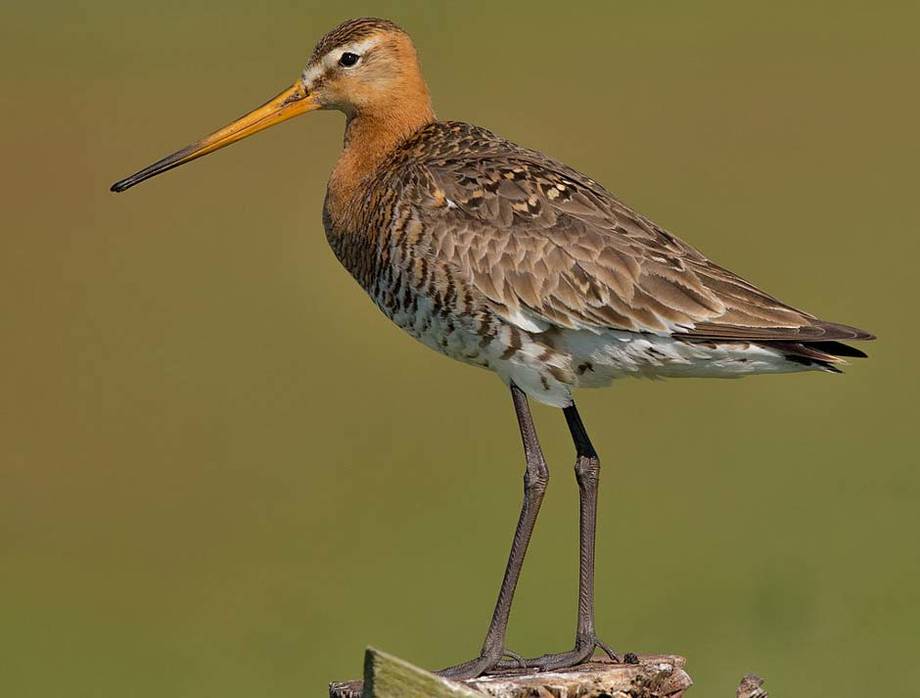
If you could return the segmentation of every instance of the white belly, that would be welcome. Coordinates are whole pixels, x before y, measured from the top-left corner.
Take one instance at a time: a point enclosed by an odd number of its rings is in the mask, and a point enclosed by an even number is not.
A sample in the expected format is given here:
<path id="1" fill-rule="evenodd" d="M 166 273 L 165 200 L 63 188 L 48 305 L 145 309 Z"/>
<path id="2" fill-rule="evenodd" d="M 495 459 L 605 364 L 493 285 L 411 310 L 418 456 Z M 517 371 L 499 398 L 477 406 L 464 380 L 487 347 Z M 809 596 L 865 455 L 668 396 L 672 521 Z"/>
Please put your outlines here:
<path id="1" fill-rule="evenodd" d="M 815 369 L 786 359 L 780 351 L 748 342 L 688 343 L 668 337 L 610 330 L 599 334 L 586 331 L 561 330 L 553 339 L 554 360 L 562 359 L 571 376 L 570 380 L 559 380 L 559 370 L 550 375 L 540 370 L 538 364 L 524 355 L 492 366 L 507 381 L 513 381 L 535 399 L 546 404 L 564 406 L 570 404 L 572 389 L 581 387 L 590 388 L 608 386 L 615 379 L 629 376 L 651 378 L 686 377 L 736 378 L 759 373 L 788 373 Z M 539 343 L 538 333 L 532 338 Z"/>
<path id="2" fill-rule="evenodd" d="M 667 336 L 645 335 L 610 330 L 599 335 L 584 331 L 563 331 L 560 344 L 576 363 L 579 387 L 595 387 L 608 384 L 611 379 L 624 376 L 667 377 L 710 377 L 731 378 L 760 373 L 781 373 L 808 370 L 807 366 L 787 360 L 780 351 L 748 342 L 722 342 L 688 343 Z"/>

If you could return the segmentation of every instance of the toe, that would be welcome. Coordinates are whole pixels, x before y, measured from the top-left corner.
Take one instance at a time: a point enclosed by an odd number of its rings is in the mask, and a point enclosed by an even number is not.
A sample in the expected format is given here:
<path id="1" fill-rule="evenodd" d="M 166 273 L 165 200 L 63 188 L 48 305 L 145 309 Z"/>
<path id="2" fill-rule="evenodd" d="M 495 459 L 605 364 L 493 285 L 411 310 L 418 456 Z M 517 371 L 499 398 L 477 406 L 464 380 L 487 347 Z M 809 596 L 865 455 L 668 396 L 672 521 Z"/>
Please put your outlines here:
<path id="1" fill-rule="evenodd" d="M 610 646 L 598 639 L 595 639 L 595 643 L 596 647 L 600 648 L 611 660 L 616 663 L 621 663 L 622 661 L 618 654 L 613 650 Z"/>
<path id="2" fill-rule="evenodd" d="M 442 677 L 454 680 L 464 680 L 478 677 L 500 667 L 503 663 L 500 657 L 510 656 L 520 662 L 525 661 L 519 656 L 501 649 L 500 651 L 487 653 L 467 662 L 443 669 L 435 673 Z"/>

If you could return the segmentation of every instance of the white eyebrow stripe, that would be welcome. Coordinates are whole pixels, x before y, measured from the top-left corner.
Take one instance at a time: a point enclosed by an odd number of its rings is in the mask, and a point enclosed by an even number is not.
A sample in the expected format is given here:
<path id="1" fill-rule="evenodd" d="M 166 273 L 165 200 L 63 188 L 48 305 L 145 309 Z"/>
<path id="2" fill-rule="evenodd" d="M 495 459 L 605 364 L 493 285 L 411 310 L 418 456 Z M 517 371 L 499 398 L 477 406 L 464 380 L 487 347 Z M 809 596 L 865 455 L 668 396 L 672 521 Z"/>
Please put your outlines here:
<path id="1" fill-rule="evenodd" d="M 381 36 L 372 36 L 363 40 L 342 46 L 328 54 L 327 57 L 334 56 L 336 61 L 341 54 L 347 52 L 354 53 L 361 56 L 368 50 L 379 43 Z"/>
<path id="2" fill-rule="evenodd" d="M 325 54 L 319 62 L 304 69 L 302 76 L 302 81 L 308 85 L 314 81 L 322 75 L 328 70 L 334 67 L 343 53 L 354 53 L 361 56 L 376 45 L 378 44 L 381 38 L 380 36 L 372 36 L 360 41 L 356 41 L 336 48 Z"/>

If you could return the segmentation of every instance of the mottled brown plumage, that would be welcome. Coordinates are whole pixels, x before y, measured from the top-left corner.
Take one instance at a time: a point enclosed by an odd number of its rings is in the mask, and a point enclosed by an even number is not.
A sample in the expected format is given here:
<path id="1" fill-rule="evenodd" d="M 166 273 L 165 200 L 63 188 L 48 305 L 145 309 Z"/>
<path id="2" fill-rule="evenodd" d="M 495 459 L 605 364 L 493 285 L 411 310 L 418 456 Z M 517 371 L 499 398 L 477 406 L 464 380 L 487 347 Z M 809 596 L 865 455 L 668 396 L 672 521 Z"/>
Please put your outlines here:
<path id="1" fill-rule="evenodd" d="M 379 259 L 381 241 L 395 235 L 402 249 L 417 263 L 424 261 L 445 270 L 445 280 L 474 295 L 482 306 L 511 322 L 521 313 L 541 331 L 555 328 L 664 333 L 688 339 L 729 339 L 795 342 L 869 338 L 868 332 L 820 320 L 771 297 L 616 200 L 595 181 L 535 151 L 522 148 L 481 128 L 458 122 L 434 122 L 421 129 L 399 147 L 367 181 L 360 206 L 349 208 L 349 217 L 327 223 L 332 240 L 360 229 L 369 240 L 362 253 Z M 418 235 L 410 240 L 404 228 L 408 222 L 418 226 Z M 404 207 L 411 212 L 400 220 L 397 215 Z M 355 261 L 345 256 L 342 261 L 351 266 Z"/>
<path id="2" fill-rule="evenodd" d="M 538 152 L 514 144 L 481 128 L 464 123 L 435 121 L 424 90 L 405 126 L 405 103 L 398 132 L 367 127 L 367 113 L 349 114 L 345 149 L 332 178 L 324 214 L 327 236 L 338 257 L 390 318 L 424 343 L 457 359 L 493 369 L 508 382 L 515 381 L 531 395 L 549 404 L 568 405 L 572 387 L 602 384 L 619 375 L 733 375 L 813 368 L 834 370 L 840 354 L 860 355 L 842 348 L 834 340 L 872 338 L 867 332 L 822 320 L 782 302 L 706 258 L 703 254 L 623 204 L 595 181 Z M 597 342 L 619 346 L 631 336 L 644 339 L 630 357 L 598 356 Z M 391 147 L 385 156 L 362 156 L 360 151 L 383 141 Z M 400 66 L 401 75 L 415 75 L 415 61 Z M 647 336 L 670 338 L 671 342 L 664 350 Z M 578 336 L 588 333 L 598 337 L 593 346 Z M 346 37 L 353 32 L 347 25 L 332 33 Z M 395 117 L 386 114 L 376 122 L 395 123 Z M 320 43 L 341 46 L 341 38 Z M 409 41 L 400 30 L 397 41 Z"/>
<path id="3" fill-rule="evenodd" d="M 526 455 L 525 498 L 496 607 L 480 657 L 442 672 L 459 679 L 506 666 L 504 640 L 513 594 L 548 477 L 526 396 L 562 408 L 576 449 L 580 505 L 579 608 L 575 647 L 569 652 L 545 655 L 524 663 L 539 669 L 563 668 L 587 660 L 598 647 L 617 657 L 598 638 L 594 628 L 594 534 L 599 461 L 571 397 L 574 388 L 602 386 L 621 376 L 734 376 L 815 369 L 835 372 L 843 357 L 865 355 L 841 341 L 873 338 L 863 330 L 822 320 L 782 302 L 717 264 L 619 201 L 594 180 L 557 161 L 470 124 L 436 120 L 412 41 L 404 31 L 388 20 L 363 18 L 342 24 L 321 38 L 296 84 L 241 119 L 112 186 L 117 192 L 298 114 L 317 109 L 340 109 L 347 117 L 344 148 L 329 180 L 323 212 L 324 229 L 335 255 L 390 319 L 425 344 L 455 359 L 494 370 L 510 387 Z"/>

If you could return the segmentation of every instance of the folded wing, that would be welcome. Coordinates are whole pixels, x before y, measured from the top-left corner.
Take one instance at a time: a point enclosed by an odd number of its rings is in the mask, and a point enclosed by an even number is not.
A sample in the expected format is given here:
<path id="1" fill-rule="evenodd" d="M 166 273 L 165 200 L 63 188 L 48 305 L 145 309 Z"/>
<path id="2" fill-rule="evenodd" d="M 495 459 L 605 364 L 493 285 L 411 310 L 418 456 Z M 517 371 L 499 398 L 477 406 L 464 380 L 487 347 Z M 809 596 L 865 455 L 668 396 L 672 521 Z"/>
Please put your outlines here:
<path id="1" fill-rule="evenodd" d="M 487 299 L 499 315 L 529 331 L 544 331 L 552 327 L 598 331 L 609 329 L 673 335 L 693 340 L 741 340 L 796 343 L 871 338 L 871 334 L 850 326 L 824 321 L 780 301 L 707 259 L 704 255 L 621 203 L 594 181 L 561 164 L 477 129 L 475 144 L 465 143 L 464 155 L 431 158 L 421 174 L 435 204 L 426 225 L 434 229 L 433 253 L 459 270 Z"/>

